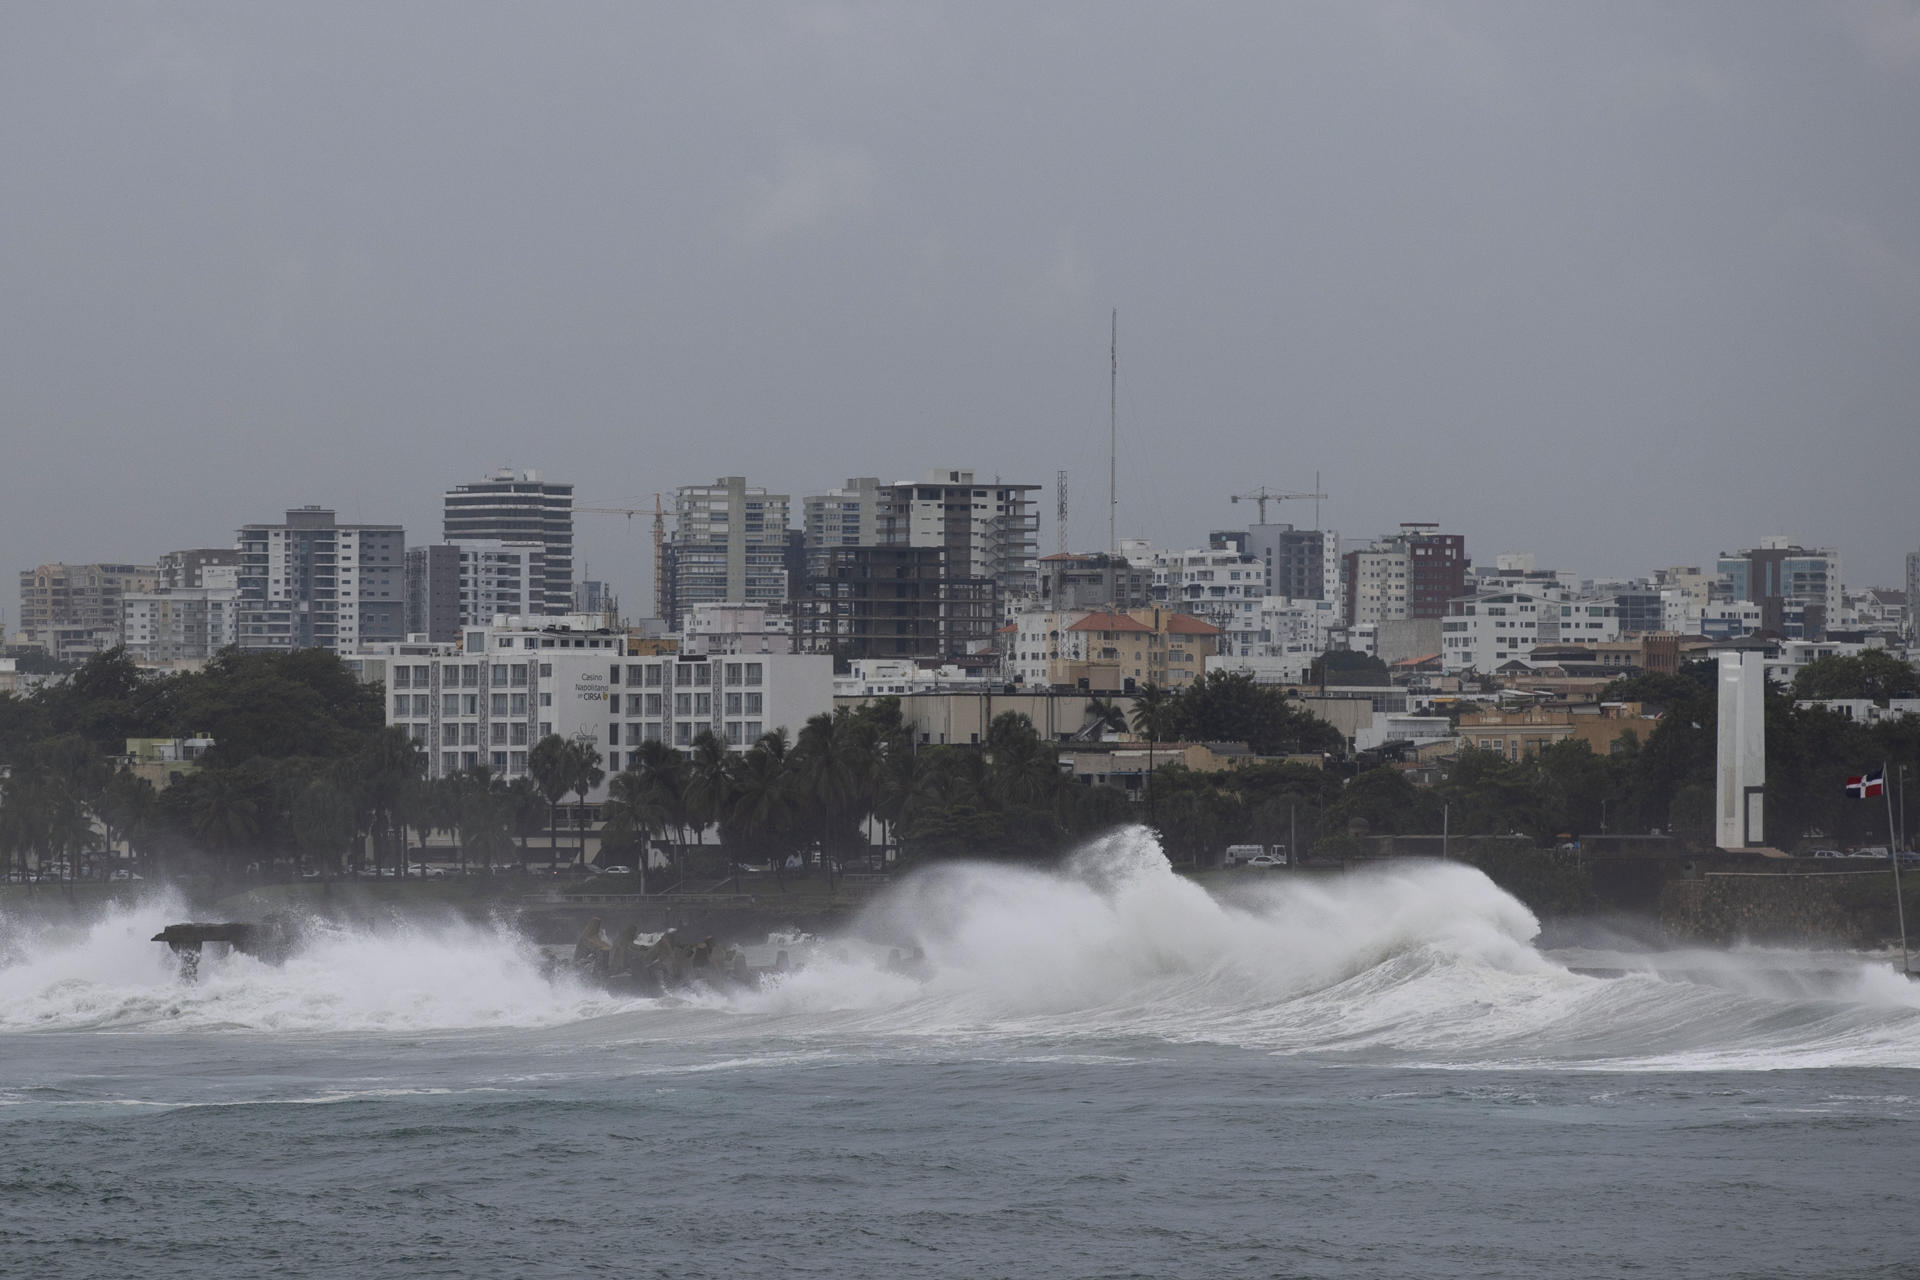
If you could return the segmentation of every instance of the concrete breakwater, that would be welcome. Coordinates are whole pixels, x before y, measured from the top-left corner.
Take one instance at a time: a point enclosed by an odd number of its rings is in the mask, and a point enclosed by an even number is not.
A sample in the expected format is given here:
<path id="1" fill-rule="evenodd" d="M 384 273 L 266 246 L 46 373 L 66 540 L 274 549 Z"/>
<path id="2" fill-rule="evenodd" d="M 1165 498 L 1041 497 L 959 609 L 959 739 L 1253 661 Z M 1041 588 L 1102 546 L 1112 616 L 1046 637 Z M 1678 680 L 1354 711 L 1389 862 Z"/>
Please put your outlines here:
<path id="1" fill-rule="evenodd" d="M 1832 872 L 1709 872 L 1697 878 L 1671 880 L 1662 887 L 1656 900 L 1655 916 L 1660 925 L 1677 938 L 1715 944 L 1750 942 L 1811 946 L 1875 947 L 1899 936 L 1891 870 Z M 1919 884 L 1904 885 L 1910 927 L 1920 923 L 1912 917 L 1920 902 Z"/>

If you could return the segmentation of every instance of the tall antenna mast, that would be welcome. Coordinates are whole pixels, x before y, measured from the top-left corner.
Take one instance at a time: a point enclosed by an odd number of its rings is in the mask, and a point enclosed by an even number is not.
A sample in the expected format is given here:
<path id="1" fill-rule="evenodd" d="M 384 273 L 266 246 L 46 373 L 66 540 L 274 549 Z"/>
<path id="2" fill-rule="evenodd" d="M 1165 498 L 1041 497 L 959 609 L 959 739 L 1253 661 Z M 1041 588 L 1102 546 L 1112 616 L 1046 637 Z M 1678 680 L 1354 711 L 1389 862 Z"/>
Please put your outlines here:
<path id="1" fill-rule="evenodd" d="M 1314 526 L 1316 531 L 1322 530 L 1320 507 L 1320 499 L 1316 496 L 1314 514 Z M 1315 494 L 1323 493 L 1321 485 L 1321 473 L 1316 469 L 1314 487 Z"/>
<path id="2" fill-rule="evenodd" d="M 1113 309 L 1111 320 L 1110 371 L 1110 442 L 1109 555 L 1117 555 L 1117 531 L 1116 524 L 1117 502 L 1117 308 Z"/>
<path id="3" fill-rule="evenodd" d="M 1068 520 L 1068 472 L 1061 468 L 1057 473 L 1057 509 L 1056 513 L 1057 535 L 1057 551 L 1064 556 L 1069 551 Z"/>

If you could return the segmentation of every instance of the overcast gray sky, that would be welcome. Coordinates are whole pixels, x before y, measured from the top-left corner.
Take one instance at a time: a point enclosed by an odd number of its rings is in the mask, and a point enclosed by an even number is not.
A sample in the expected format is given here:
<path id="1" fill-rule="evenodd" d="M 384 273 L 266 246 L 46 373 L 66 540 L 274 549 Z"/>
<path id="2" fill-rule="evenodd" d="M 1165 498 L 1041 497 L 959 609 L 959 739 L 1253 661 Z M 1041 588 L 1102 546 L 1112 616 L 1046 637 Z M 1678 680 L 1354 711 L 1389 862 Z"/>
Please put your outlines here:
<path id="1" fill-rule="evenodd" d="M 509 463 L 575 481 L 582 501 L 639 506 L 675 485 L 735 473 L 797 496 L 861 473 L 896 478 L 943 464 L 1047 484 L 1041 549 L 1053 549 L 1053 474 L 1069 469 L 1076 549 L 1105 545 L 1109 307 L 1120 308 L 1120 534 L 1189 545 L 1251 513 L 1230 492 L 1326 485 L 1325 523 L 1355 537 L 1421 518 L 1463 531 L 1476 561 L 1513 549 L 1591 576 L 1701 561 L 1774 532 L 1841 547 L 1852 584 L 1895 581 L 1920 525 L 1920 10 L 1914 3 L 1548 4 L 484 4 L 7 4 L 0 9 L 0 543 L 8 572 L 47 560 L 144 559 L 170 547 L 228 543 L 236 526 L 311 501 L 437 541 L 441 490 Z M 590 568 L 643 604 L 648 525 L 594 515 L 578 529 Z"/>

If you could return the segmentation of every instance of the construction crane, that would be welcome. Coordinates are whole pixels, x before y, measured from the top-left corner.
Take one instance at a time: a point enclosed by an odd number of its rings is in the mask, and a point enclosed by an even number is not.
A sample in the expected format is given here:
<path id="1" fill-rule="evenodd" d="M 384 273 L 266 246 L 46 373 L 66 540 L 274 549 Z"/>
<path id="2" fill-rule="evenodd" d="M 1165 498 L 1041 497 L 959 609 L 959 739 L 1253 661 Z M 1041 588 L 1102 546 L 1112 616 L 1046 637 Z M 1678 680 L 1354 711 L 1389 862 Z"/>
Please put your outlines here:
<path id="1" fill-rule="evenodd" d="M 655 607 L 656 617 L 659 613 L 662 594 L 661 576 L 664 552 L 664 516 L 661 495 L 656 493 L 652 509 L 574 504 L 567 509 L 572 513 L 624 515 L 630 522 L 635 515 L 649 515 L 653 516 L 652 531 L 655 581 L 654 585 Z"/>
<path id="2" fill-rule="evenodd" d="M 1286 492 L 1274 491 L 1264 486 L 1250 493 L 1231 495 L 1230 500 L 1236 504 L 1243 500 L 1257 502 L 1259 514 L 1258 524 L 1266 524 L 1266 507 L 1269 502 L 1302 499 L 1322 500 L 1330 496 L 1323 492 Z"/>

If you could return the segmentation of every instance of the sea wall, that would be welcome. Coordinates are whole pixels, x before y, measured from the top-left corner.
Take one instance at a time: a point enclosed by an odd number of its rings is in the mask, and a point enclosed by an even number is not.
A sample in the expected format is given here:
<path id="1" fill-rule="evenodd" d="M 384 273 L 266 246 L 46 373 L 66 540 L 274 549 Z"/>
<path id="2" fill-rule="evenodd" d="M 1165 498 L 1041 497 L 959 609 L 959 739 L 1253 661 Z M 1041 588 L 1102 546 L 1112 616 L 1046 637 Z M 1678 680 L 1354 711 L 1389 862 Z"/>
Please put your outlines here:
<path id="1" fill-rule="evenodd" d="M 1890 871 L 1794 873 L 1710 873 L 1694 879 L 1675 879 L 1663 885 L 1656 900 L 1655 917 L 1676 939 L 1721 944 L 1745 941 L 1805 946 L 1871 947 L 1899 935 Z M 1912 883 L 1905 886 L 1910 918 L 1920 896 Z"/>

